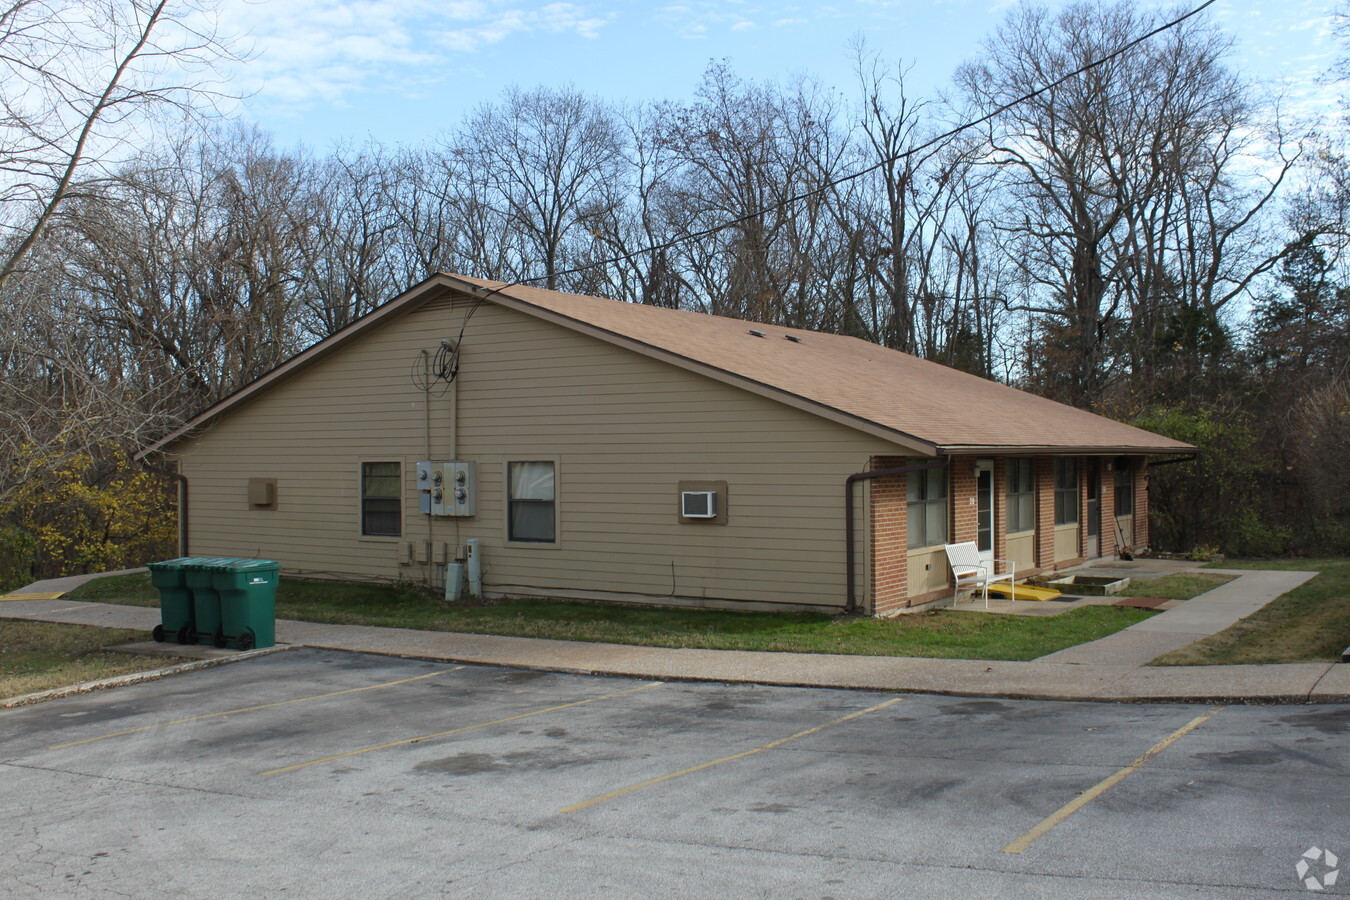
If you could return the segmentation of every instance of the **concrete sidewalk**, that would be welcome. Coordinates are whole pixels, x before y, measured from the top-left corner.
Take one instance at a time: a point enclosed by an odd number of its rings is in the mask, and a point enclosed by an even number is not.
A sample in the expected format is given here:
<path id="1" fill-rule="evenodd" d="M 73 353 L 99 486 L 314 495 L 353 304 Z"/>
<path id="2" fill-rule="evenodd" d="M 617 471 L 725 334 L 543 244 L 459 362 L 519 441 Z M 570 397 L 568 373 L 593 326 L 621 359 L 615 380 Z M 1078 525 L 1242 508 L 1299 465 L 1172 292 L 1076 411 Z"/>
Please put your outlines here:
<path id="1" fill-rule="evenodd" d="M 1350 702 L 1350 665 L 1327 663 L 1255 666 L 1147 667 L 1154 657 L 1223 629 L 1316 573 L 1231 570 L 1237 580 L 1111 636 L 1027 662 L 674 649 L 278 620 L 277 639 L 282 643 L 329 649 L 522 668 L 667 680 L 726 681 L 993 697 L 1077 700 L 1217 702 Z M 158 609 L 63 600 L 34 599 L 0 602 L 0 617 L 151 630 L 159 621 Z M 39 582 L 18 593 L 42 593 L 51 589 Z"/>

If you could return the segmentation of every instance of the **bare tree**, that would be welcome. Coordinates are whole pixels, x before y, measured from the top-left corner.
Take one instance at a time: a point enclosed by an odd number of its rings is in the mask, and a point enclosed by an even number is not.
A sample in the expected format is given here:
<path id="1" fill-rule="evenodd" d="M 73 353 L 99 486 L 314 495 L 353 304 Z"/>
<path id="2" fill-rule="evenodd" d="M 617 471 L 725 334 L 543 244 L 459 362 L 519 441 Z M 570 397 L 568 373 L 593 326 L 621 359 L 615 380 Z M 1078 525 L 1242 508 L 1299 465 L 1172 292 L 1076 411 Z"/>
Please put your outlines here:
<path id="1" fill-rule="evenodd" d="M 1200 323 L 1216 334 L 1218 310 L 1246 291 L 1253 278 L 1270 268 L 1275 258 L 1261 235 L 1264 213 L 1295 157 L 1279 134 L 1261 126 L 1279 115 L 1254 101 L 1252 90 L 1222 65 L 1232 40 L 1202 19 L 1192 19 L 1119 56 L 1114 51 L 1159 23 L 1160 14 L 1140 12 L 1130 0 L 1116 3 L 1076 3 L 1053 15 L 1041 7 L 1019 6 L 987 43 L 985 60 L 961 67 L 956 81 L 974 110 L 990 111 L 1047 85 L 1058 85 L 993 117 L 984 132 L 986 164 L 997 171 L 1006 193 L 1005 242 L 1027 286 L 1015 307 L 1029 314 L 1037 337 L 1027 372 L 1044 391 L 1074 403 L 1092 405 L 1117 373 L 1148 378 L 1149 346 L 1158 346 L 1159 322 Z M 1193 356 L 1211 350 L 1192 326 L 1183 349 Z M 1096 59 L 1106 61 L 1064 79 Z"/>
<path id="2" fill-rule="evenodd" d="M 151 115 L 169 110 L 180 116 L 208 107 L 211 93 L 205 79 L 213 66 L 231 52 L 218 36 L 201 28 L 210 18 L 209 0 L 112 0 L 103 4 L 72 0 L 11 0 L 0 9 L 0 196 L 0 224 L 7 236 L 0 262 L 0 294 L 62 205 L 125 158 L 130 141 L 143 137 Z"/>

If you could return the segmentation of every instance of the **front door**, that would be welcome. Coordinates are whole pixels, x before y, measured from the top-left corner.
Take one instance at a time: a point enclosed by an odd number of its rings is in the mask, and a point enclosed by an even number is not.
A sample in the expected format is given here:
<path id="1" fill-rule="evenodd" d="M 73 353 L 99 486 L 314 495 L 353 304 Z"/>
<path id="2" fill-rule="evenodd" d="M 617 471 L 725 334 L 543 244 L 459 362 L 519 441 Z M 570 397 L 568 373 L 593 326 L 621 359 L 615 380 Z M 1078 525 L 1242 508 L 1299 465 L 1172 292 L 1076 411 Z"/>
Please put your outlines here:
<path id="1" fill-rule="evenodd" d="M 1087 523 L 1087 532 L 1085 554 L 1086 558 L 1096 558 L 1100 556 L 1100 495 L 1101 477 L 1100 460 L 1096 458 L 1089 458 L 1086 475 L 1087 483 L 1086 491 Z"/>
<path id="2" fill-rule="evenodd" d="M 982 561 L 991 566 L 994 555 L 994 511 L 993 464 L 992 460 L 979 460 L 975 463 L 977 519 L 976 526 L 976 542 Z"/>

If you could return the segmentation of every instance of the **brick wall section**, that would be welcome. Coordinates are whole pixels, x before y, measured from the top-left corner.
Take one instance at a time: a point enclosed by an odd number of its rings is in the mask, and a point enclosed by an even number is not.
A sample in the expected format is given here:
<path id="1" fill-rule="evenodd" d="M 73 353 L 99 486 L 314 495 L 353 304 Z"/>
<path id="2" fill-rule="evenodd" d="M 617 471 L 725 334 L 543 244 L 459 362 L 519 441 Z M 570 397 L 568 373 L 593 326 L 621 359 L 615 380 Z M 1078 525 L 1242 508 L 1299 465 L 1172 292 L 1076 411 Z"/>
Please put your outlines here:
<path id="1" fill-rule="evenodd" d="M 1079 511 L 1078 546 L 1080 555 L 1086 557 L 1088 542 L 1088 492 L 1087 488 L 1088 470 L 1088 458 L 1079 456 L 1078 460 L 1079 500 Z"/>
<path id="2" fill-rule="evenodd" d="M 908 593 L 907 562 L 907 475 L 898 475 L 869 480 L 871 515 L 870 593 L 873 615 L 883 615 L 906 606 Z M 869 463 L 868 470 L 900 467 L 914 461 L 899 457 L 873 457 Z"/>
<path id="3" fill-rule="evenodd" d="M 1054 460 L 1050 457 L 1036 457 L 1033 462 L 1033 467 L 1036 491 L 1036 540 L 1035 559 L 1036 565 L 1043 569 L 1053 568 L 1055 560 L 1054 507 Z"/>
<path id="4" fill-rule="evenodd" d="M 998 558 L 1007 558 L 1007 528 L 1006 459 L 1002 456 L 994 458 L 993 483 L 993 557 Z"/>
<path id="5" fill-rule="evenodd" d="M 1114 457 L 1105 457 L 1101 465 L 1100 505 L 1101 529 L 1101 556 L 1106 557 L 1117 555 L 1119 551 L 1115 522 L 1114 508 L 1115 492 L 1115 476 Z"/>
<path id="6" fill-rule="evenodd" d="M 972 471 L 976 457 L 952 457 L 949 464 L 951 476 L 950 489 L 950 503 L 953 519 L 950 543 L 976 542 L 978 527 L 976 497 L 976 478 Z"/>
<path id="7" fill-rule="evenodd" d="M 1148 470 L 1147 458 L 1143 457 L 1136 458 L 1134 492 L 1134 502 L 1135 510 L 1133 532 L 1134 547 L 1141 549 L 1148 547 L 1149 543 L 1149 511 Z"/>

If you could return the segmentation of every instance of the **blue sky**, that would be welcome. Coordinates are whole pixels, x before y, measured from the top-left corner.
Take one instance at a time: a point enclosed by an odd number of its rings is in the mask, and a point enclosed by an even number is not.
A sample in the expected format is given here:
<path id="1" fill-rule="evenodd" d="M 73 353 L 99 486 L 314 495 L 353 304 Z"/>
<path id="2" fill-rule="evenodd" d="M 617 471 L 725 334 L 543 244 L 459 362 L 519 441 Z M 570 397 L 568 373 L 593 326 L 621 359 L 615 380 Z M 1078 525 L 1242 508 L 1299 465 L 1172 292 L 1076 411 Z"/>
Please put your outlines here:
<path id="1" fill-rule="evenodd" d="M 955 66 L 980 52 L 981 43 L 1012 6 L 1002 0 L 837 0 L 825 3 L 760 0 L 689 0 L 668 3 L 502 0 L 223 0 L 221 29 L 239 35 L 252 56 L 233 72 L 234 89 L 246 95 L 240 111 L 289 146 L 299 142 L 321 151 L 340 141 L 360 143 L 372 136 L 387 143 L 418 144 L 434 137 L 480 103 L 495 100 L 508 85 L 568 84 L 609 101 L 687 98 L 711 59 L 726 59 L 738 74 L 753 79 L 786 79 L 804 72 L 851 98 L 854 84 L 849 46 L 858 34 L 874 49 L 912 66 L 908 80 L 913 95 L 929 97 L 945 86 Z M 1238 41 L 1234 67 L 1284 86 L 1290 107 L 1306 113 L 1335 112 L 1339 89 L 1317 82 L 1339 51 L 1331 29 L 1336 0 L 1221 0 L 1209 11 Z M 1140 6 L 1173 6 L 1140 0 Z"/>

